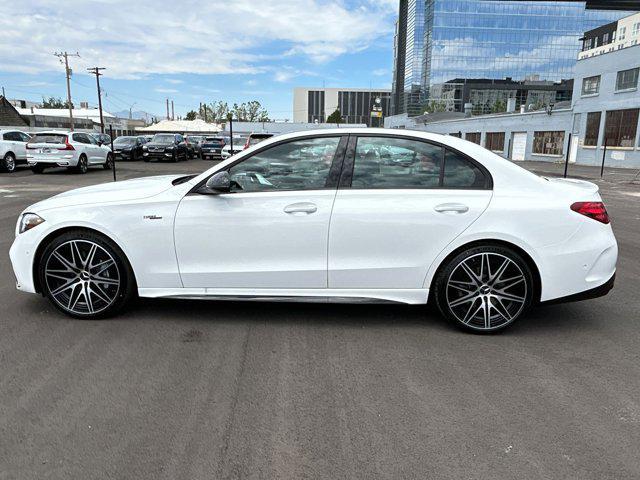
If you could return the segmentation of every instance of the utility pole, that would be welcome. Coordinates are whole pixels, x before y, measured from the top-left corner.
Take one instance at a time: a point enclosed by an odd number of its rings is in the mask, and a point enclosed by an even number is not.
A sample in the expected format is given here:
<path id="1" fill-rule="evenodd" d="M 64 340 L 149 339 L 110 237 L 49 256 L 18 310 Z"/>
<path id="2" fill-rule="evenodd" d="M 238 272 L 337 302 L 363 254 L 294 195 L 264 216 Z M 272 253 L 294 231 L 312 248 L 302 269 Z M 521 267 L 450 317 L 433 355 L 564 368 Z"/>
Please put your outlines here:
<path id="1" fill-rule="evenodd" d="M 167 120 L 170 120 L 169 111 L 169 100 L 167 97 L 166 102 L 166 114 Z"/>
<path id="2" fill-rule="evenodd" d="M 171 101 L 171 120 L 175 120 L 174 109 L 174 103 L 172 99 Z"/>
<path id="3" fill-rule="evenodd" d="M 53 54 L 58 57 L 62 63 L 64 57 L 65 72 L 66 76 L 67 92 L 67 98 L 69 110 L 70 124 L 70 131 L 74 131 L 73 116 L 73 108 L 71 96 L 70 77 L 72 73 L 69 67 L 68 60 L 68 56 L 76 57 L 80 57 L 78 53 L 74 54 L 69 54 L 65 51 L 66 52 L 57 52 Z"/>
<path id="4" fill-rule="evenodd" d="M 86 70 L 88 71 L 96 76 L 97 90 L 100 119 L 100 125 L 101 133 L 104 133 L 104 128 L 103 113 L 101 99 L 101 91 L 100 87 L 99 78 L 102 74 L 99 72 L 107 68 L 103 67 L 97 67 L 89 68 Z"/>

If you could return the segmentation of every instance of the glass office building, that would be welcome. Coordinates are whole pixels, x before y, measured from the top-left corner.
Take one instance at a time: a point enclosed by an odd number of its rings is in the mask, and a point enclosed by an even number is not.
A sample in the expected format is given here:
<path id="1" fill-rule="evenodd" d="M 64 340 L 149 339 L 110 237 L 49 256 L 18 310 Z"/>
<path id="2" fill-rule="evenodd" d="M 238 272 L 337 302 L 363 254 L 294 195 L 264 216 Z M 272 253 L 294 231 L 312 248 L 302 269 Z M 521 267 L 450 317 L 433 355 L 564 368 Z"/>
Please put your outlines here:
<path id="1" fill-rule="evenodd" d="M 394 70 L 392 84 L 392 113 L 422 114 L 426 109 L 463 111 L 462 99 L 442 86 L 454 79 L 509 79 L 514 81 L 555 82 L 571 78 L 581 45 L 580 39 L 583 32 L 625 16 L 631 12 L 585 9 L 585 2 L 558 1 L 436 0 L 400 0 L 394 47 Z"/>

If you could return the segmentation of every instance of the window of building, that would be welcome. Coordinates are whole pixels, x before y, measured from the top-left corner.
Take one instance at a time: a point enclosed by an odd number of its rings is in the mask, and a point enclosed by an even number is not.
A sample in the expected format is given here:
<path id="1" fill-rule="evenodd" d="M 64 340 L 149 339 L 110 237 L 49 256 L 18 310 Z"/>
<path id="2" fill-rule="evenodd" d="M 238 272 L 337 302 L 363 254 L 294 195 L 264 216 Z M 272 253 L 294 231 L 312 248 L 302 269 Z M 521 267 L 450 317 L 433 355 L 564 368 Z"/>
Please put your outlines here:
<path id="1" fill-rule="evenodd" d="M 312 190 L 324 188 L 327 180 L 335 152 L 340 141 L 340 137 L 324 137 L 303 139 L 274 146 L 254 155 L 230 168 L 229 173 L 234 186 L 232 190 L 238 192 L 251 192 L 297 190 Z"/>
<path id="2" fill-rule="evenodd" d="M 535 131 L 532 152 L 532 153 L 546 155 L 563 155 L 564 131 Z"/>
<path id="3" fill-rule="evenodd" d="M 590 112 L 587 114 L 586 129 L 584 143 L 585 146 L 597 146 L 598 142 L 599 135 L 599 131 L 601 119 L 601 112 Z"/>
<path id="4" fill-rule="evenodd" d="M 598 94 L 600 85 L 601 75 L 596 75 L 598 76 L 587 77 L 583 79 L 582 86 L 582 95 L 591 95 Z"/>
<path id="5" fill-rule="evenodd" d="M 640 22 L 635 22 L 632 29 L 632 35 L 635 35 L 633 36 L 640 34 Z"/>
<path id="6" fill-rule="evenodd" d="M 485 138 L 485 148 L 492 151 L 497 152 L 504 152 L 504 148 L 505 134 L 504 132 L 487 132 Z"/>
<path id="7" fill-rule="evenodd" d="M 481 132 L 469 132 L 465 134 L 465 139 L 468 141 L 475 143 L 479 145 L 481 144 Z"/>
<path id="8" fill-rule="evenodd" d="M 624 26 L 622 27 L 620 27 L 618 31 L 619 31 L 618 40 L 621 41 L 625 40 L 626 32 L 626 27 Z"/>
<path id="9" fill-rule="evenodd" d="M 605 119 L 605 142 L 608 147 L 633 147 L 635 143 L 635 139 L 640 109 L 628 109 L 622 110 L 607 111 Z"/>
<path id="10" fill-rule="evenodd" d="M 617 74 L 616 89 L 617 91 L 629 89 L 637 88 L 639 72 L 640 72 L 640 68 L 634 68 L 629 70 L 619 71 Z"/>
<path id="11" fill-rule="evenodd" d="M 603 38 L 603 44 L 605 44 L 609 43 L 609 33 L 604 33 Z"/>

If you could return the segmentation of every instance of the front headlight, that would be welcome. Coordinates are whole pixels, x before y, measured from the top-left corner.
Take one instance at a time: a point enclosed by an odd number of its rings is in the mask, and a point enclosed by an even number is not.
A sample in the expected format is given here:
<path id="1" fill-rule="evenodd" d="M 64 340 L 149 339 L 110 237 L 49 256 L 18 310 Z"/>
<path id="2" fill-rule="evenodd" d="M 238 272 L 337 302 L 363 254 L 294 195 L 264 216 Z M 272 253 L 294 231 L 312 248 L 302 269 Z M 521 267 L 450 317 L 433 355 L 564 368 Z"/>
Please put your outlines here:
<path id="1" fill-rule="evenodd" d="M 174 149 L 174 147 L 172 146 L 167 146 L 169 147 L 164 148 L 169 151 L 173 151 Z"/>
<path id="2" fill-rule="evenodd" d="M 142 148 L 143 151 L 147 151 L 148 149 L 148 148 L 145 144 Z"/>
<path id="3" fill-rule="evenodd" d="M 38 215 L 34 213 L 24 213 L 20 219 L 19 228 L 19 233 L 21 234 L 37 226 L 45 221 L 45 220 Z"/>

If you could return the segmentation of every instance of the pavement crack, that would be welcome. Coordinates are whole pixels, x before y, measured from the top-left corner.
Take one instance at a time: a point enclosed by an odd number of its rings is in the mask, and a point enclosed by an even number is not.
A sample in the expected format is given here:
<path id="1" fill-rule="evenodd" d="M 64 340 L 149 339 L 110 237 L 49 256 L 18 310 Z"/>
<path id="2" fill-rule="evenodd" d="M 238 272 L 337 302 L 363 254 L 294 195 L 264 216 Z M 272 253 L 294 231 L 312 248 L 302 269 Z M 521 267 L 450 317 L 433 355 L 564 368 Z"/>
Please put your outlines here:
<path id="1" fill-rule="evenodd" d="M 223 472 L 229 447 L 232 429 L 235 422 L 236 414 L 240 392 L 241 381 L 244 375 L 249 341 L 252 328 L 251 324 L 248 325 L 245 337 L 243 341 L 242 352 L 238 373 L 236 376 L 233 391 L 233 396 L 228 420 L 225 426 L 222 441 L 222 445 L 217 469 L 218 471 L 216 478 L 223 478 Z"/>

